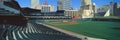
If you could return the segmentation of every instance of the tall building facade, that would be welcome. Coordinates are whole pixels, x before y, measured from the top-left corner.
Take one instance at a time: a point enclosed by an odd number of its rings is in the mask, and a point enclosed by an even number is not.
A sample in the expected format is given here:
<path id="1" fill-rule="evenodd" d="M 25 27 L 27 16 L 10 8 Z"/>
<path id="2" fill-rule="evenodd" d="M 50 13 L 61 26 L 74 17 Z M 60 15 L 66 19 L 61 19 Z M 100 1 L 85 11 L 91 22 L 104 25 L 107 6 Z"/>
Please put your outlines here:
<path id="1" fill-rule="evenodd" d="M 69 0 L 59 0 L 58 3 L 57 9 L 60 10 L 71 10 L 72 9 L 72 5 L 71 2 L 73 1 Z"/>
<path id="2" fill-rule="evenodd" d="M 54 6 L 49 5 L 47 4 L 43 4 L 45 5 L 41 5 L 41 12 L 53 12 L 54 10 Z"/>
<path id="3" fill-rule="evenodd" d="M 82 0 L 82 5 L 80 11 L 81 14 L 82 12 L 82 18 L 93 18 L 94 16 L 93 4 L 91 0 Z"/>
<path id="4" fill-rule="evenodd" d="M 31 8 L 35 9 L 39 4 L 39 0 L 31 0 Z"/>
<path id="5" fill-rule="evenodd" d="M 93 5 L 92 10 L 93 8 L 93 13 L 96 14 L 98 13 L 97 5 L 95 3 L 91 4 Z"/>
<path id="6" fill-rule="evenodd" d="M 105 5 L 101 6 L 98 10 L 99 14 L 101 12 L 106 12 L 110 9 L 110 5 Z"/>
<path id="7" fill-rule="evenodd" d="M 113 14 L 114 12 L 113 16 L 120 16 L 120 4 L 116 2 L 115 2 L 113 6 Z"/>
<path id="8" fill-rule="evenodd" d="M 120 4 L 118 4 L 117 8 L 120 8 Z"/>
<path id="9" fill-rule="evenodd" d="M 65 10 L 65 14 L 63 15 L 71 17 L 78 16 L 79 16 L 79 11 L 77 10 Z"/>
<path id="10" fill-rule="evenodd" d="M 113 16 L 114 14 L 114 2 L 116 1 L 113 0 L 109 0 L 111 1 L 110 4 L 110 15 Z"/>
<path id="11" fill-rule="evenodd" d="M 39 5 L 38 4 L 35 8 L 35 9 L 40 10 L 41 10 L 41 6 Z"/>
<path id="12" fill-rule="evenodd" d="M 83 6 L 87 5 L 91 5 L 92 3 L 92 1 L 90 0 L 82 0 L 82 4 Z"/>

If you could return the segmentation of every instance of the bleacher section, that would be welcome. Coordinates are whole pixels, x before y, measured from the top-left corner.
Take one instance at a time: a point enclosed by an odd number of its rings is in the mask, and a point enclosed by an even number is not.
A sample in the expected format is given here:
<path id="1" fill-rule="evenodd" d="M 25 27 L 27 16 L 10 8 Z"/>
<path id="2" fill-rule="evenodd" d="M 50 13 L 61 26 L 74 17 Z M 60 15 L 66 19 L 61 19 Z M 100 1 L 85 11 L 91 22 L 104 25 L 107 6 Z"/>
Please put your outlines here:
<path id="1" fill-rule="evenodd" d="M 2 4 L 0 4 L 0 9 L 8 10 L 8 11 L 18 14 L 20 13 L 20 11 L 16 9 L 12 8 Z"/>
<path id="2" fill-rule="evenodd" d="M 13 13 L 7 10 L 3 9 L 0 8 L 0 15 L 12 15 Z"/>
<path id="3" fill-rule="evenodd" d="M 27 22 L 27 20 L 24 16 L 20 14 L 16 14 L 14 13 L 9 11 L 2 8 L 0 8 L 0 24 L 12 24 L 10 25 L 14 24 L 18 25 L 16 24 L 23 25 L 25 26 Z"/>
<path id="4" fill-rule="evenodd" d="M 69 35 L 55 30 L 47 27 L 43 25 L 34 23 L 28 23 L 28 26 L 27 27 L 25 26 L 12 25 L 6 24 L 8 25 L 2 24 L 0 24 L 0 40 L 82 40 L 80 39 Z"/>
<path id="5" fill-rule="evenodd" d="M 4 2 L 4 6 L 3 4 L 0 4 L 0 40 L 82 40 L 79 38 L 77 38 L 61 32 L 50 28 L 45 26 L 41 24 L 31 23 L 27 23 L 29 22 L 27 18 L 25 17 L 23 16 L 25 15 L 21 15 L 21 9 L 19 5 L 18 5 L 16 1 L 11 1 L 13 2 Z M 36 13 L 36 10 L 35 11 Z"/>

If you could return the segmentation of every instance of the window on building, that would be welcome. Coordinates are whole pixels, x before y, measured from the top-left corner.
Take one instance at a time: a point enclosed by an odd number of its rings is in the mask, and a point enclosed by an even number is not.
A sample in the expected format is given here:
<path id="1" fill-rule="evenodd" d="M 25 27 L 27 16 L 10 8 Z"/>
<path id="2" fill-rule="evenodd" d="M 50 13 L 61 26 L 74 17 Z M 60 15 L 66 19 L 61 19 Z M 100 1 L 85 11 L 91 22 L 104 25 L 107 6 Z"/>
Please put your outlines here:
<path id="1" fill-rule="evenodd" d="M 90 9 L 89 6 L 91 5 L 87 5 L 86 4 L 85 9 Z"/>

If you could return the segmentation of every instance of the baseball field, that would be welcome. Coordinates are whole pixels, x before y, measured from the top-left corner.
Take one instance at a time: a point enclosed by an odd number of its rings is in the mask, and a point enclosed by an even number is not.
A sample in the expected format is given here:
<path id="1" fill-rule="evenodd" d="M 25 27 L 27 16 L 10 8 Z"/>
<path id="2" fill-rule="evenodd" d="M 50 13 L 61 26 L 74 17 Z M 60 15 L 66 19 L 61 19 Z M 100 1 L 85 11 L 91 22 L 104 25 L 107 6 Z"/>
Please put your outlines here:
<path id="1" fill-rule="evenodd" d="M 47 23 L 47 24 L 61 29 L 70 31 L 76 33 L 81 34 L 87 36 L 96 38 L 100 38 L 110 40 L 120 40 L 120 22 L 106 22 L 92 21 L 83 21 L 79 22 L 55 22 Z"/>

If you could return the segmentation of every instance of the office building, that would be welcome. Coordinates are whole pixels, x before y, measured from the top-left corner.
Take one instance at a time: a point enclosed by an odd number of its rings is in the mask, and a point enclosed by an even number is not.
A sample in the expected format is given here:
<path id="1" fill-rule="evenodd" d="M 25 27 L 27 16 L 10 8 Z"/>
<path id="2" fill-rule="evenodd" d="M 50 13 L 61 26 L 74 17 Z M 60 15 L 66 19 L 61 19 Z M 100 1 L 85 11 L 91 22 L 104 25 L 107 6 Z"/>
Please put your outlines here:
<path id="1" fill-rule="evenodd" d="M 111 6 L 109 5 L 105 5 L 101 6 L 98 10 L 98 14 L 97 12 L 96 16 L 103 16 L 110 10 Z"/>
<path id="2" fill-rule="evenodd" d="M 59 0 L 58 3 L 57 10 L 71 10 L 72 9 L 71 0 Z"/>
<path id="3" fill-rule="evenodd" d="M 82 18 L 93 18 L 94 16 L 93 5 L 91 0 L 82 0 L 82 5 L 80 11 L 81 14 L 82 12 Z"/>
<path id="4" fill-rule="evenodd" d="M 110 9 L 110 5 L 104 5 L 98 9 L 98 12 L 105 12 L 109 10 Z"/>
<path id="5" fill-rule="evenodd" d="M 115 4 L 114 2 L 113 9 L 113 16 L 120 16 L 120 4 L 116 2 Z"/>
<path id="6" fill-rule="evenodd" d="M 93 4 L 93 13 L 96 14 L 98 13 L 97 6 L 94 2 Z"/>
<path id="7" fill-rule="evenodd" d="M 42 6 L 41 4 L 41 12 L 53 12 L 54 10 L 54 6 L 49 5 L 46 1 Z"/>
<path id="8" fill-rule="evenodd" d="M 92 1 L 90 0 L 82 0 L 82 5 L 91 5 L 92 3 Z"/>
<path id="9" fill-rule="evenodd" d="M 54 7 L 50 5 L 41 5 L 41 12 L 53 12 L 54 11 Z"/>
<path id="10" fill-rule="evenodd" d="M 35 8 L 35 9 L 40 10 L 41 10 L 41 6 L 39 5 L 38 4 Z"/>
<path id="11" fill-rule="evenodd" d="M 79 11 L 77 10 L 65 10 L 65 14 L 63 15 L 73 17 L 75 16 L 79 16 Z"/>
<path id="12" fill-rule="evenodd" d="M 35 9 L 37 5 L 38 7 L 39 4 L 39 0 L 31 0 L 31 8 Z"/>
<path id="13" fill-rule="evenodd" d="M 117 8 L 120 8 L 120 3 L 117 3 Z"/>

